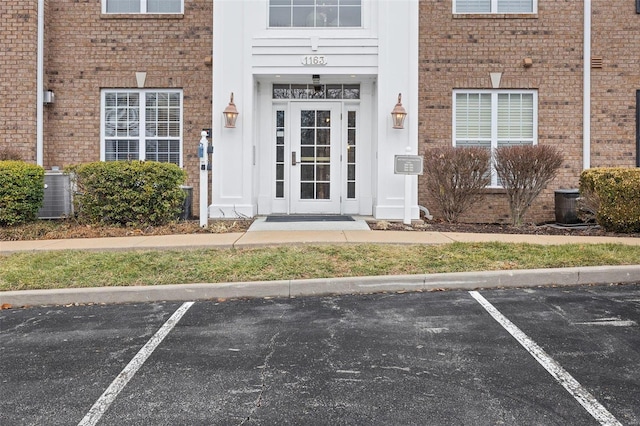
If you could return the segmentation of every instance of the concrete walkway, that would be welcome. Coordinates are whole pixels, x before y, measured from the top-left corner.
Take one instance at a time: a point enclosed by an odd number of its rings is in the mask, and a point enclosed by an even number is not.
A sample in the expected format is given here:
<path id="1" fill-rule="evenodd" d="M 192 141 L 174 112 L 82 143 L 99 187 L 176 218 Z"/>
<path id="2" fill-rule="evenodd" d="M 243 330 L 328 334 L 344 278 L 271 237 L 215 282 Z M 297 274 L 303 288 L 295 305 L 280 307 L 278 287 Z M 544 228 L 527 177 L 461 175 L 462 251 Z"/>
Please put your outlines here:
<path id="1" fill-rule="evenodd" d="M 391 244 L 443 244 L 455 242 L 488 242 L 525 243 L 551 245 L 574 243 L 581 244 L 607 243 L 633 245 L 640 245 L 640 238 L 632 237 L 596 237 L 544 235 L 471 233 L 412 231 L 331 230 L 317 230 L 299 231 L 285 230 L 283 231 L 255 231 L 240 233 L 169 235 L 161 236 L 142 236 L 22 241 L 0 241 L 0 254 L 8 254 L 18 252 L 64 250 L 91 250 L 95 251 L 114 250 L 177 249 L 202 248 L 243 248 L 287 244 L 353 244 L 368 243 Z"/>
<path id="2" fill-rule="evenodd" d="M 605 267 L 587 267 L 513 271 L 469 272 L 461 273 L 396 276 L 291 280 L 264 282 L 178 284 L 164 286 L 15 291 L 0 292 L 0 303 L 15 306 L 50 304 L 143 302 L 167 300 L 193 300 L 252 297 L 296 297 L 313 295 L 367 293 L 390 291 L 429 291 L 445 289 L 468 289 L 525 286 L 631 283 L 640 282 L 640 258 L 638 265 Z M 364 243 L 387 244 L 443 244 L 455 242 L 498 242 L 552 245 L 572 243 L 581 244 L 606 243 L 640 245 L 640 238 L 628 237 L 597 237 L 508 234 L 486 234 L 409 231 L 324 230 L 302 231 L 257 231 L 241 233 L 202 234 L 25 241 L 0 241 L 0 256 L 21 252 L 36 252 L 58 250 L 156 250 L 206 248 L 245 248 L 286 244 L 355 244 Z"/>

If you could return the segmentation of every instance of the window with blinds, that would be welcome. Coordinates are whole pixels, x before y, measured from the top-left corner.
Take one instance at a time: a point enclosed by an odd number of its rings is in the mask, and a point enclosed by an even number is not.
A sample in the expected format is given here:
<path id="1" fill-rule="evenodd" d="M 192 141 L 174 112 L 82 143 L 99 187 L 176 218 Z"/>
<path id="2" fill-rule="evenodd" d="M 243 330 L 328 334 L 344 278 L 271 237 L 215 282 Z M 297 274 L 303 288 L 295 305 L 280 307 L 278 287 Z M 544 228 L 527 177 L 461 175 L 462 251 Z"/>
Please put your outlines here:
<path id="1" fill-rule="evenodd" d="M 478 146 L 493 150 L 499 147 L 517 145 L 532 145 L 537 143 L 537 91 L 521 91 L 479 90 L 477 91 L 455 91 L 453 99 L 454 114 L 453 119 L 453 146 L 462 147 Z M 499 186 L 496 174 L 492 173 L 492 186 Z"/>
<path id="2" fill-rule="evenodd" d="M 171 14 L 176 14 L 183 13 L 183 0 L 103 0 L 103 13 L 119 13 L 123 14 L 132 13 L 139 13 L 160 14 L 164 13 Z"/>
<path id="3" fill-rule="evenodd" d="M 537 0 L 454 0 L 454 13 L 499 13 L 503 14 L 514 13 L 534 13 L 537 9 Z"/>
<path id="4" fill-rule="evenodd" d="M 500 93 L 497 97 L 497 146 L 524 145 L 530 145 L 534 144 L 534 117 L 533 94 L 511 93 L 504 94 Z"/>
<path id="5" fill-rule="evenodd" d="M 491 148 L 491 142 L 492 131 L 491 122 L 491 93 L 458 93 L 455 98 L 456 104 L 455 116 L 456 122 L 455 132 L 456 136 L 456 146 L 481 146 Z"/>
<path id="6" fill-rule="evenodd" d="M 102 94 L 102 125 L 101 133 L 103 150 L 102 157 L 105 161 L 120 161 L 143 160 L 173 163 L 182 167 L 182 92 L 178 91 L 138 90 L 105 90 Z"/>

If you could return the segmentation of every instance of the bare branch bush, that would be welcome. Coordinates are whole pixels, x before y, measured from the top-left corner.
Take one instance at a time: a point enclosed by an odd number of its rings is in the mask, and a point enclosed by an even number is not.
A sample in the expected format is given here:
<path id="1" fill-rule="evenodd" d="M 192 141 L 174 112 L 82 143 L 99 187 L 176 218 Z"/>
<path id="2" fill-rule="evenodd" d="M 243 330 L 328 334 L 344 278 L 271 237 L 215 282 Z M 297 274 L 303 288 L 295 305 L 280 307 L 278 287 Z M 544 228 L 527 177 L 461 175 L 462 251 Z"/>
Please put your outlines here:
<path id="1" fill-rule="evenodd" d="M 22 158 L 18 152 L 9 148 L 0 148 L 0 161 L 12 160 L 16 161 L 20 161 L 23 159 Z"/>
<path id="2" fill-rule="evenodd" d="M 480 201 L 484 196 L 483 190 L 490 182 L 490 154 L 488 150 L 478 147 L 438 147 L 429 149 L 425 153 L 425 160 L 424 164 L 426 177 L 426 188 L 428 192 L 439 204 L 435 207 L 440 210 L 447 222 L 454 222 L 474 204 Z"/>
<path id="3" fill-rule="evenodd" d="M 517 226 L 522 224 L 523 218 L 533 201 L 556 175 L 563 162 L 561 153 L 557 148 L 547 145 L 520 145 L 500 147 L 495 150 L 495 168 L 500 181 L 506 191 L 511 212 L 512 224 Z"/>
<path id="4" fill-rule="evenodd" d="M 577 200 L 577 215 L 580 220 L 584 222 L 595 222 L 598 211 L 601 203 L 599 197 L 595 191 L 581 190 L 579 198 Z"/>

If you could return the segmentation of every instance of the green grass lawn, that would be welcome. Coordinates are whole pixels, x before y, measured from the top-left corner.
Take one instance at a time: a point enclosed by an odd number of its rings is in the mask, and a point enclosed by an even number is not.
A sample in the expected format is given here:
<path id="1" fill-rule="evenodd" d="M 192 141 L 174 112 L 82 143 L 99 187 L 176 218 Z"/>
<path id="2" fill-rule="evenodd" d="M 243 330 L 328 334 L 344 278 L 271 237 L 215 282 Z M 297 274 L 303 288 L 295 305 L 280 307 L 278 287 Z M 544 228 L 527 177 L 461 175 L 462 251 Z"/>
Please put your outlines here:
<path id="1" fill-rule="evenodd" d="M 204 283 L 338 277 L 520 269 L 608 265 L 640 264 L 640 247 L 614 244 L 592 244 L 544 245 L 492 243 L 454 243 L 443 245 L 348 245 L 287 246 L 247 249 L 216 249 L 198 250 L 94 252 L 68 251 L 55 251 L 39 253 L 19 253 L 0 256 L 0 290 L 48 289 L 53 288 L 156 285 L 188 283 Z"/>

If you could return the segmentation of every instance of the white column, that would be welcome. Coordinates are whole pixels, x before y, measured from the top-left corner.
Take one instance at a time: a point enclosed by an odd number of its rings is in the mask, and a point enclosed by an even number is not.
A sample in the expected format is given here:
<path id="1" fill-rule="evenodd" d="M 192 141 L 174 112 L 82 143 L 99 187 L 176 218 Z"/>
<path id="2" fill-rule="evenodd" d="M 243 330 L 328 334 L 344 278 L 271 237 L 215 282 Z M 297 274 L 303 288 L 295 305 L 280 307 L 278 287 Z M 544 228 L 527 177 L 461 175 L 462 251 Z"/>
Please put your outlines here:
<path id="1" fill-rule="evenodd" d="M 251 31 L 247 31 L 247 24 L 251 19 L 251 9 L 257 7 L 256 2 L 223 0 L 214 2 L 213 39 L 213 95 L 212 142 L 214 146 L 214 152 L 212 164 L 212 204 L 209 208 L 210 217 L 222 218 L 251 217 L 257 212 L 253 198 L 253 139 L 253 79 L 251 65 Z M 224 128 L 223 111 L 228 104 L 232 91 L 239 114 L 235 128 Z"/>
<path id="2" fill-rule="evenodd" d="M 402 175 L 394 175 L 394 155 L 417 154 L 418 140 L 418 23 L 419 8 L 417 0 L 380 0 L 379 4 L 379 51 L 377 112 L 378 116 L 377 139 L 378 146 L 377 153 L 376 201 L 374 207 L 374 217 L 382 219 L 405 220 L 405 189 L 410 193 L 410 218 L 419 218 L 417 202 L 417 176 L 406 178 Z M 398 93 L 402 93 L 402 103 L 408 115 L 405 120 L 404 129 L 392 129 L 391 112 L 398 98 Z"/>

